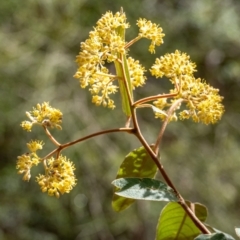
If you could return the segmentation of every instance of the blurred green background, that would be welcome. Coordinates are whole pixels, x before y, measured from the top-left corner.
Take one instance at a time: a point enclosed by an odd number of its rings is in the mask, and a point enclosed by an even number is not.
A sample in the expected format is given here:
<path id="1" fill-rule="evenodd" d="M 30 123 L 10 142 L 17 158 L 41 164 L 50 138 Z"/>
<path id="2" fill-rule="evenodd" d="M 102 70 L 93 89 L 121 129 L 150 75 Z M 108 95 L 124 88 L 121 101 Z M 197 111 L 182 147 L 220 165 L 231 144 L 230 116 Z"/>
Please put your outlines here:
<path id="1" fill-rule="evenodd" d="M 1 0 L 0 7 L 0 135 L 0 239 L 5 240 L 39 240 L 62 240 L 69 239 L 98 240 L 154 239 L 157 220 L 163 204 L 152 202 L 138 202 L 122 213 L 115 213 L 111 207 L 112 186 L 111 181 L 115 178 L 117 170 L 125 155 L 140 144 L 134 138 L 126 134 L 111 134 L 93 139 L 68 149 L 63 153 L 76 163 L 78 184 L 70 194 L 66 194 L 57 199 L 42 193 L 34 179 L 41 168 L 34 169 L 29 183 L 22 181 L 15 168 L 17 156 L 27 151 L 26 144 L 30 139 L 40 139 L 45 141 L 45 154 L 52 150 L 53 146 L 39 128 L 35 128 L 31 133 L 24 132 L 19 126 L 20 122 L 26 119 L 25 113 L 38 103 L 49 101 L 52 106 L 61 109 L 64 115 L 62 131 L 53 131 L 54 136 L 62 143 L 81 137 L 99 130 L 123 126 L 125 119 L 120 110 L 120 101 L 116 95 L 117 109 L 113 111 L 92 105 L 89 92 L 80 88 L 77 80 L 72 77 L 76 70 L 75 57 L 79 51 L 79 44 L 88 37 L 88 33 L 102 14 L 109 10 L 117 12 L 122 5 L 132 27 L 127 33 L 127 41 L 137 35 L 136 20 L 141 17 L 149 19 L 161 25 L 165 34 L 164 44 L 158 48 L 155 55 L 150 55 L 147 50 L 149 42 L 143 39 L 131 48 L 130 54 L 149 68 L 156 57 L 176 49 L 187 52 L 198 67 L 197 76 L 205 79 L 213 86 L 220 89 L 220 93 L 224 96 L 225 113 L 221 121 L 212 127 L 185 121 L 170 124 L 165 135 L 161 155 L 166 170 L 184 197 L 192 201 L 205 204 L 209 211 L 208 224 L 234 235 L 234 227 L 240 225 L 240 104 L 240 0 L 194 0 L 161 0 L 104 0 L 100 1 L 84 0 L 59 1 L 55 0 Z M 160 125 L 150 110 L 139 110 L 139 117 L 142 130 L 148 141 L 153 142 Z M 147 84 L 139 90 L 136 98 L 164 92 L 168 86 L 167 81 L 150 77 Z"/>

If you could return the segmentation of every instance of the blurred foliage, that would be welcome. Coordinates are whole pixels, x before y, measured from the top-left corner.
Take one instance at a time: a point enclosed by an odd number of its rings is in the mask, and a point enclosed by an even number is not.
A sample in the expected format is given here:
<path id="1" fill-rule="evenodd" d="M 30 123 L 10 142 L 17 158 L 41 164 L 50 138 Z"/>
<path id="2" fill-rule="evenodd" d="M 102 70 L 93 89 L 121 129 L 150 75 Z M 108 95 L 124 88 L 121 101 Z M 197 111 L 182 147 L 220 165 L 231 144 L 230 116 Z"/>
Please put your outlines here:
<path id="1" fill-rule="evenodd" d="M 0 239 L 7 240 L 17 239 L 22 240 L 35 239 L 54 240 L 74 239 L 79 240 L 102 239 L 153 239 L 159 214 L 164 204 L 138 202 L 124 212 L 116 213 L 111 209 L 112 182 L 125 155 L 139 145 L 133 137 L 126 135 L 111 134 L 107 136 L 101 136 L 71 148 L 64 152 L 75 164 L 77 168 L 78 184 L 70 194 L 66 194 L 59 199 L 52 198 L 41 192 L 33 176 L 29 183 L 23 182 L 15 169 L 16 157 L 26 151 L 26 142 L 33 138 L 47 140 L 38 127 L 30 134 L 22 131 L 19 126 L 20 122 L 26 118 L 24 113 L 38 103 L 49 101 L 52 106 L 61 109 L 64 114 L 63 130 L 52 133 L 61 143 L 104 129 L 123 126 L 125 120 L 120 111 L 120 100 L 116 100 L 119 108 L 113 111 L 93 106 L 88 92 L 79 88 L 79 83 L 71 77 L 76 71 L 75 58 L 79 51 L 79 43 L 84 40 L 100 16 L 109 10 L 116 12 L 122 6 L 133 29 L 127 32 L 128 41 L 135 36 L 137 29 L 134 22 L 141 16 L 160 24 L 166 35 L 165 44 L 158 49 L 155 55 L 150 55 L 147 50 L 148 42 L 144 40 L 133 47 L 130 53 L 148 67 L 153 63 L 156 56 L 178 49 L 187 52 L 198 67 L 198 76 L 205 79 L 220 90 L 225 99 L 226 112 L 221 122 L 213 127 L 195 124 L 189 121 L 170 124 L 164 139 L 161 156 L 166 169 L 182 194 L 187 199 L 205 204 L 209 210 L 208 224 L 234 235 L 234 226 L 240 226 L 240 176 L 239 171 L 240 167 L 240 93 L 240 0 L 197 0 L 193 1 L 183 0 L 120 0 L 112 1 L 74 0 L 70 1 L 44 0 L 25 0 L 24 2 L 15 0 L 1 0 L 0 5 L 0 87 L 0 152 L 1 156 L 0 169 Z M 153 141 L 160 124 L 151 111 L 143 109 L 138 112 L 143 132 L 149 142 Z M 164 80 L 150 78 L 146 86 L 141 89 L 135 98 L 163 92 L 168 85 Z M 54 146 L 47 142 L 45 146 L 46 151 L 51 150 Z"/>

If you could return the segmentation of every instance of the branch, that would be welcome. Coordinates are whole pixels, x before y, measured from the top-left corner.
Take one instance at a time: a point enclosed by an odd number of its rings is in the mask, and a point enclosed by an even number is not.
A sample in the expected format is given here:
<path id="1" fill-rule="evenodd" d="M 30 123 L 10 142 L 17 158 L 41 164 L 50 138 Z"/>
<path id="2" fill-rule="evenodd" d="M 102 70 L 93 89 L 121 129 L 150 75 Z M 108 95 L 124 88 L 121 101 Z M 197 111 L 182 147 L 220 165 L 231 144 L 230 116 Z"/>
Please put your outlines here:
<path id="1" fill-rule="evenodd" d="M 81 142 L 94 137 L 105 134 L 116 132 L 127 132 L 131 134 L 135 133 L 133 128 L 115 128 L 117 129 L 113 129 L 105 130 L 91 134 L 86 136 L 70 142 L 63 144 L 59 145 L 59 147 L 55 149 L 43 158 L 42 159 L 42 160 L 46 159 L 50 157 L 56 153 L 60 153 L 63 149 L 73 145 Z"/>
<path id="2" fill-rule="evenodd" d="M 140 100 L 134 102 L 132 106 L 135 107 L 138 105 L 148 102 L 153 101 L 160 98 L 167 98 L 174 97 L 178 95 L 178 91 L 177 93 L 161 94 L 156 95 L 140 99 Z"/>
<path id="3" fill-rule="evenodd" d="M 61 144 L 54 138 L 45 125 L 42 125 L 46 134 L 53 143 L 57 146 L 61 146 Z"/>
<path id="4" fill-rule="evenodd" d="M 185 99 L 179 99 L 173 103 L 167 112 L 167 116 L 163 123 L 158 135 L 158 136 L 153 149 L 156 154 L 157 156 L 158 154 L 159 150 L 163 135 L 166 129 L 167 125 L 169 121 L 169 120 L 176 109 L 184 100 Z"/>
<path id="5" fill-rule="evenodd" d="M 157 155 L 151 148 L 142 135 L 137 121 L 136 110 L 134 110 L 133 113 L 132 117 L 134 126 L 136 129 L 135 133 L 134 133 L 139 140 L 142 144 L 155 163 L 157 167 L 158 168 L 167 184 L 172 188 L 179 200 L 178 202 L 183 208 L 188 215 L 194 223 L 201 231 L 201 232 L 205 234 L 209 234 L 211 233 L 207 228 L 196 216 L 188 206 L 185 202 L 184 198 L 181 196 L 177 189 L 174 185 L 164 169 L 163 165 L 160 162 L 157 156 Z M 166 128 L 165 126 L 164 129 Z"/>

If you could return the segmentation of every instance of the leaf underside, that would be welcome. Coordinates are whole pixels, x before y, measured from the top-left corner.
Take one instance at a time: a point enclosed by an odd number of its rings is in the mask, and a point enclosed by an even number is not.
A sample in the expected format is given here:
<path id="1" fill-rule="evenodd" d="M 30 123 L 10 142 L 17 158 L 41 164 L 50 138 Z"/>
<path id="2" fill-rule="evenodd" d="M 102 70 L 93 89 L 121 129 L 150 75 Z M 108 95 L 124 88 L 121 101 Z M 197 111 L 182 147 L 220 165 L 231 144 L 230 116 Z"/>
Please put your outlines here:
<path id="1" fill-rule="evenodd" d="M 173 191 L 169 186 L 162 182 L 161 181 L 149 178 L 119 178 L 121 179 L 117 179 L 112 182 L 113 185 L 119 189 L 114 193 L 116 194 L 123 197 L 136 199 L 141 200 L 165 201 L 178 201 L 178 199 Z"/>

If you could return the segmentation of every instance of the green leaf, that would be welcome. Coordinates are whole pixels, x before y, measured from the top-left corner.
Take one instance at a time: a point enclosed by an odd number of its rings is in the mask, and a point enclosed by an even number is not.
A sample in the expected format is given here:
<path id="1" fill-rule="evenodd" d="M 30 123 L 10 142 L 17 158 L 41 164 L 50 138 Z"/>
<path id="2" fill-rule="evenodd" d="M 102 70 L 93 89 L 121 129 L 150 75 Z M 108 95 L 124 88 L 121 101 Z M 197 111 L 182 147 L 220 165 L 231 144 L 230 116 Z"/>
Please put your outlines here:
<path id="1" fill-rule="evenodd" d="M 117 174 L 116 179 L 129 177 L 148 178 L 152 178 L 156 175 L 157 167 L 154 162 L 146 151 L 144 147 L 140 147 L 140 148 L 134 150 L 127 155 L 121 165 L 119 169 Z M 136 201 L 133 199 L 122 197 L 115 194 L 113 196 L 112 202 L 112 206 L 114 210 L 118 212 L 124 210 L 132 204 L 132 203 Z M 118 190 L 116 186 L 113 191 L 115 192 Z"/>
<path id="2" fill-rule="evenodd" d="M 187 205 L 190 206 L 192 205 L 194 209 L 194 212 L 197 217 L 200 221 L 205 222 L 207 218 L 208 214 L 208 211 L 205 205 L 198 203 L 191 203 L 188 201 L 186 201 Z"/>
<path id="3" fill-rule="evenodd" d="M 225 233 L 221 233 L 223 232 L 219 233 L 207 234 L 202 234 L 196 237 L 194 240 L 236 240 L 233 237 Z"/>
<path id="4" fill-rule="evenodd" d="M 161 212 L 157 227 L 157 231 L 156 240 L 172 240 L 170 239 L 179 240 L 191 240 L 195 237 L 198 236 L 201 232 L 196 226 L 181 206 L 179 203 L 171 202 L 166 205 Z M 194 210 L 195 214 L 201 221 L 205 221 L 207 217 L 207 210 L 205 206 L 195 202 L 195 204 L 187 202 L 188 205 Z"/>
<path id="5" fill-rule="evenodd" d="M 118 188 L 118 191 L 114 193 L 116 194 L 123 197 L 142 200 L 164 201 L 178 201 L 177 197 L 173 191 L 169 186 L 162 182 L 154 179 L 148 178 L 119 178 L 121 179 L 117 179 L 112 182 L 113 185 Z"/>

